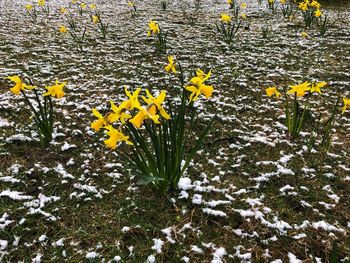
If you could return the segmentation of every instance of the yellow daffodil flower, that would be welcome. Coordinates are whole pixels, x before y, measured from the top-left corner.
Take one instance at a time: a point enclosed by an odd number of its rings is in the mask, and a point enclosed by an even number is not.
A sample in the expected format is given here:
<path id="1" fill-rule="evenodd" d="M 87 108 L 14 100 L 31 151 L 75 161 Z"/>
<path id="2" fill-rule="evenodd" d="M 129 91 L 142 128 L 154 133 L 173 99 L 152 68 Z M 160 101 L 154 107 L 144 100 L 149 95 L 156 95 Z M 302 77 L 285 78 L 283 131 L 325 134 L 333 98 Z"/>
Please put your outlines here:
<path id="1" fill-rule="evenodd" d="M 315 83 L 311 84 L 311 87 L 310 92 L 312 93 L 316 92 L 320 94 L 322 94 L 321 89 L 322 88 L 328 84 L 325 82 L 318 82 L 320 83 Z"/>
<path id="2" fill-rule="evenodd" d="M 68 31 L 68 30 L 63 24 L 62 27 L 61 25 L 59 29 L 60 33 L 67 33 Z"/>
<path id="3" fill-rule="evenodd" d="M 141 88 L 137 88 L 132 95 L 128 90 L 126 86 L 125 87 L 125 93 L 128 97 L 129 99 L 123 102 L 120 107 L 123 106 L 122 108 L 125 109 L 132 110 L 135 108 L 139 109 L 140 107 L 141 109 L 140 101 L 139 103 L 138 97 L 141 90 Z"/>
<path id="4" fill-rule="evenodd" d="M 63 14 L 67 13 L 67 9 L 65 7 L 61 7 L 60 9 L 60 13 Z"/>
<path id="5" fill-rule="evenodd" d="M 147 36 L 151 36 L 152 34 L 156 34 L 160 33 L 160 31 L 158 23 L 155 21 L 150 20 L 149 25 L 148 23 L 149 29 L 148 33 L 147 31 Z"/>
<path id="6" fill-rule="evenodd" d="M 97 15 L 93 15 L 92 18 L 92 20 L 94 24 L 98 24 L 100 21 L 99 17 Z"/>
<path id="7" fill-rule="evenodd" d="M 169 64 L 165 67 L 165 70 L 168 72 L 172 71 L 175 75 L 177 72 L 175 66 L 174 57 L 172 56 L 168 56 L 168 60 Z"/>
<path id="8" fill-rule="evenodd" d="M 248 16 L 244 13 L 243 13 L 241 14 L 240 15 L 241 19 L 246 19 L 247 17 Z"/>
<path id="9" fill-rule="evenodd" d="M 344 114 L 347 109 L 347 107 L 350 107 L 350 99 L 346 98 L 343 98 L 343 104 L 342 113 Z"/>
<path id="10" fill-rule="evenodd" d="M 191 92 L 189 99 L 190 102 L 195 101 L 197 100 L 200 94 L 203 94 L 206 98 L 210 98 L 213 92 L 213 86 L 209 86 L 204 84 L 205 81 L 210 78 L 211 72 L 210 70 L 206 75 L 202 70 L 198 69 L 196 72 L 197 77 L 193 77 L 190 81 L 191 82 L 189 83 L 193 85 L 186 86 L 185 89 Z"/>
<path id="11" fill-rule="evenodd" d="M 310 83 L 307 81 L 303 83 L 298 85 L 292 86 L 290 86 L 291 89 L 286 93 L 288 94 L 295 94 L 295 92 L 298 97 L 301 97 L 305 95 L 306 91 L 310 91 Z"/>
<path id="12" fill-rule="evenodd" d="M 316 18 L 317 17 L 321 17 L 323 15 L 321 11 L 318 9 L 317 9 L 314 14 Z"/>
<path id="13" fill-rule="evenodd" d="M 38 5 L 42 7 L 46 6 L 45 5 L 45 0 L 38 0 Z"/>
<path id="14" fill-rule="evenodd" d="M 81 3 L 80 4 L 81 9 L 86 9 L 87 6 L 86 3 L 83 2 Z"/>
<path id="15" fill-rule="evenodd" d="M 135 3 L 130 1 L 128 3 L 129 8 L 130 7 L 134 7 L 135 5 Z"/>
<path id="16" fill-rule="evenodd" d="M 27 4 L 26 3 L 25 8 L 27 11 L 31 11 L 33 9 L 33 5 L 31 4 Z"/>
<path id="17" fill-rule="evenodd" d="M 266 88 L 265 91 L 267 95 L 268 96 L 270 97 L 274 95 L 277 97 L 275 98 L 279 98 L 282 94 L 274 87 L 268 87 L 270 88 Z"/>
<path id="18" fill-rule="evenodd" d="M 97 132 L 103 127 L 109 124 L 107 122 L 105 117 L 94 108 L 92 111 L 93 115 L 98 118 L 98 119 L 91 123 L 91 128 L 95 130 Z"/>
<path id="19" fill-rule="evenodd" d="M 310 4 L 310 6 L 318 9 L 322 6 L 318 3 L 318 1 L 313 0 Z"/>
<path id="20" fill-rule="evenodd" d="M 286 4 L 286 0 L 280 0 L 280 2 L 282 5 Z"/>
<path id="21" fill-rule="evenodd" d="M 57 79 L 55 82 L 55 85 L 51 86 L 46 86 L 47 92 L 43 93 L 43 96 L 50 96 L 58 98 L 58 99 L 63 97 L 66 94 L 63 92 L 63 88 L 66 86 L 67 82 L 65 82 L 59 83 Z"/>
<path id="22" fill-rule="evenodd" d="M 299 8 L 303 11 L 307 11 L 308 9 L 308 4 L 304 2 L 303 2 L 299 4 Z"/>
<path id="23" fill-rule="evenodd" d="M 76 3 L 77 5 L 77 0 L 71 0 L 71 3 L 75 5 Z"/>
<path id="24" fill-rule="evenodd" d="M 90 4 L 89 6 L 91 10 L 95 10 L 96 8 L 96 4 Z"/>
<path id="25" fill-rule="evenodd" d="M 272 4 L 276 1 L 274 0 L 268 0 L 269 3 Z"/>
<path id="26" fill-rule="evenodd" d="M 241 8 L 244 9 L 247 7 L 247 4 L 243 2 L 242 4 L 241 2 Z"/>
<path id="27" fill-rule="evenodd" d="M 170 119 L 170 117 L 166 112 L 162 106 L 162 105 L 164 102 L 166 95 L 166 91 L 164 90 L 162 90 L 157 98 L 154 98 L 151 94 L 148 89 L 146 89 L 146 93 L 148 98 L 145 98 L 143 95 L 142 98 L 148 105 L 148 108 L 152 109 L 152 111 L 156 110 L 155 111 L 150 113 L 155 116 L 158 111 L 162 117 L 166 119 Z M 154 104 L 155 108 L 151 106 L 153 106 Z"/>
<path id="28" fill-rule="evenodd" d="M 301 32 L 301 36 L 304 38 L 309 38 L 309 36 L 307 32 Z"/>
<path id="29" fill-rule="evenodd" d="M 103 128 L 107 130 L 107 134 L 109 137 L 108 139 L 103 142 L 107 145 L 106 146 L 114 150 L 117 146 L 118 143 L 124 141 L 128 144 L 130 145 L 134 145 L 133 144 L 130 140 L 129 142 L 129 136 L 125 136 L 121 131 L 116 130 L 113 126 L 109 125 Z"/>
<path id="30" fill-rule="evenodd" d="M 221 16 L 220 20 L 224 23 L 230 23 L 232 18 L 231 16 L 225 13 L 222 13 Z"/>
<path id="31" fill-rule="evenodd" d="M 139 108 L 139 112 L 128 122 L 132 123 L 138 130 L 141 126 L 144 120 L 149 119 L 150 119 L 156 124 L 160 124 L 159 119 L 160 116 L 156 114 L 157 109 L 155 105 L 150 106 L 147 110 L 143 108 L 144 107 Z"/>
<path id="32" fill-rule="evenodd" d="M 230 6 L 231 5 L 233 4 L 233 0 L 227 0 L 227 2 Z"/>
<path id="33" fill-rule="evenodd" d="M 119 120 L 124 124 L 127 122 L 124 120 L 132 118 L 132 116 L 126 113 L 125 114 L 125 109 L 127 109 L 127 104 L 126 106 L 127 101 L 122 102 L 120 106 L 118 107 L 115 105 L 113 101 L 110 101 L 112 111 L 114 112 L 108 115 L 108 121 L 109 123 L 113 123 Z"/>
<path id="34" fill-rule="evenodd" d="M 21 91 L 24 91 L 26 89 L 30 90 L 35 88 L 35 86 L 31 86 L 24 83 L 22 81 L 20 77 L 15 75 L 16 76 L 11 76 L 5 77 L 8 79 L 14 82 L 15 82 L 15 86 L 11 88 L 10 89 L 11 92 L 16 95 L 19 95 Z"/>

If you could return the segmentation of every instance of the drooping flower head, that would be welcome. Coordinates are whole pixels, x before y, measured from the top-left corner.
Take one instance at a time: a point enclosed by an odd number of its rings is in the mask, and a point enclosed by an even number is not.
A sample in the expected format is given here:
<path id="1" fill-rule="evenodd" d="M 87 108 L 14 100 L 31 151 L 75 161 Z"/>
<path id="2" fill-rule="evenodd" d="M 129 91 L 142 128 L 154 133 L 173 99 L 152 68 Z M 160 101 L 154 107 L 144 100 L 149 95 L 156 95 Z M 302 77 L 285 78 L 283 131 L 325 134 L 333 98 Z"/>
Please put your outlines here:
<path id="1" fill-rule="evenodd" d="M 27 11 L 31 11 L 33 9 L 33 5 L 31 4 L 27 4 L 26 3 L 25 8 Z"/>
<path id="2" fill-rule="evenodd" d="M 42 7 L 46 6 L 45 5 L 45 0 L 38 0 L 38 5 Z"/>
<path id="3" fill-rule="evenodd" d="M 151 112 L 154 116 L 155 115 L 158 113 L 164 118 L 166 119 L 170 119 L 170 116 L 167 114 L 162 105 L 164 102 L 166 95 L 166 91 L 164 90 L 162 90 L 157 98 L 153 97 L 151 93 L 150 93 L 148 89 L 146 89 L 147 98 L 143 96 L 142 95 L 142 99 L 148 104 L 148 108 L 152 108 Z M 154 105 L 155 107 L 155 108 L 153 107 Z"/>
<path id="4" fill-rule="evenodd" d="M 98 24 L 100 21 L 99 17 L 97 15 L 93 15 L 92 18 L 92 20 L 94 24 Z"/>
<path id="5" fill-rule="evenodd" d="M 67 13 L 67 9 L 65 7 L 61 7 L 59 10 L 61 14 L 63 14 Z"/>
<path id="6" fill-rule="evenodd" d="M 126 101 L 122 102 L 119 106 L 119 107 L 116 106 L 113 101 L 110 101 L 111 107 L 111 108 L 113 112 L 108 115 L 108 121 L 109 123 L 113 123 L 120 120 L 124 125 L 126 123 L 125 119 L 129 119 L 132 117 L 131 115 L 126 113 L 125 110 L 129 109 L 128 108 L 128 102 Z"/>
<path id="7" fill-rule="evenodd" d="M 55 85 L 51 86 L 46 86 L 47 92 L 43 93 L 43 96 L 50 96 L 55 97 L 59 99 L 63 97 L 65 94 L 63 90 L 64 87 L 66 86 L 67 82 L 65 82 L 59 83 L 57 79 L 55 82 Z"/>
<path id="8" fill-rule="evenodd" d="M 320 3 L 319 5 L 319 2 L 315 0 L 313 0 L 310 4 L 310 6 L 316 8 L 316 9 L 320 9 L 321 5 Z"/>
<path id="9" fill-rule="evenodd" d="M 35 86 L 31 86 L 24 83 L 22 81 L 20 77 L 16 75 L 12 76 L 5 77 L 8 79 L 14 82 L 15 82 L 15 86 L 11 88 L 10 89 L 11 92 L 16 95 L 19 95 L 21 91 L 24 91 L 26 89 L 30 90 L 35 88 Z"/>
<path id="10" fill-rule="evenodd" d="M 312 83 L 310 88 L 310 92 L 312 93 L 316 92 L 320 94 L 322 94 L 321 89 L 322 88 L 326 86 L 328 84 L 325 82 L 320 82 L 318 83 Z"/>
<path id="11" fill-rule="evenodd" d="M 301 31 L 301 36 L 304 38 L 309 38 L 309 37 L 308 33 L 303 31 L 302 33 Z"/>
<path id="12" fill-rule="evenodd" d="M 317 17 L 320 17 L 324 14 L 319 10 L 321 9 L 317 9 L 314 14 L 316 18 Z"/>
<path id="13" fill-rule="evenodd" d="M 295 94 L 299 97 L 301 97 L 305 95 L 306 91 L 310 91 L 310 86 L 311 84 L 307 81 L 298 85 L 292 86 L 289 87 L 291 88 L 288 92 L 287 90 L 287 94 Z"/>
<path id="14" fill-rule="evenodd" d="M 301 9 L 303 11 L 307 11 L 309 8 L 307 3 L 305 2 L 301 2 L 299 5 L 299 9 Z"/>
<path id="15" fill-rule="evenodd" d="M 279 98 L 282 94 L 278 91 L 276 87 L 270 87 L 265 89 L 266 95 L 270 97 L 274 95 L 277 97 L 275 98 Z"/>
<path id="16" fill-rule="evenodd" d="M 189 99 L 190 102 L 195 101 L 197 100 L 200 94 L 202 94 L 207 98 L 211 97 L 213 90 L 213 86 L 209 86 L 204 84 L 205 81 L 208 80 L 211 74 L 210 70 L 207 75 L 202 70 L 198 69 L 197 68 L 196 74 L 197 75 L 190 80 L 190 85 L 186 86 L 185 89 L 191 92 Z"/>
<path id="17" fill-rule="evenodd" d="M 153 105 L 147 109 L 143 108 L 144 107 L 139 108 L 139 112 L 129 121 L 131 123 L 137 128 L 139 129 L 142 125 L 143 121 L 147 119 L 151 119 L 155 124 L 160 124 L 159 119 L 160 116 L 156 114 L 156 107 L 157 106 Z"/>
<path id="18" fill-rule="evenodd" d="M 91 123 L 91 128 L 95 130 L 97 132 L 103 127 L 107 125 L 108 125 L 108 123 L 106 119 L 99 111 L 94 108 L 92 111 L 93 115 L 98 119 Z"/>
<path id="19" fill-rule="evenodd" d="M 59 29 L 60 33 L 67 33 L 68 31 L 68 29 L 63 25 L 61 25 Z"/>
<path id="20" fill-rule="evenodd" d="M 141 108 L 140 101 L 139 103 L 138 97 L 141 90 L 141 88 L 137 88 L 132 95 L 128 90 L 126 86 L 125 87 L 125 93 L 128 97 L 129 99 L 123 102 L 120 107 L 121 107 L 124 109 L 132 110 L 135 108 Z"/>
<path id="21" fill-rule="evenodd" d="M 156 21 L 150 20 L 149 25 L 148 23 L 149 29 L 148 33 L 147 31 L 147 36 L 151 36 L 153 33 L 154 35 L 160 33 L 160 29 L 158 23 Z"/>
<path id="22" fill-rule="evenodd" d="M 115 129 L 113 126 L 109 125 L 103 128 L 107 130 L 107 134 L 109 137 L 108 139 L 104 141 L 104 142 L 108 148 L 114 149 L 116 148 L 118 143 L 124 141 L 128 144 L 130 145 L 134 145 L 133 144 L 130 140 L 129 142 L 129 136 L 125 136 L 122 132 L 122 131 Z"/>
<path id="23" fill-rule="evenodd" d="M 347 107 L 350 107 L 350 99 L 344 97 L 343 100 L 343 104 L 342 113 L 344 114 L 347 109 Z"/>
<path id="24" fill-rule="evenodd" d="M 172 71 L 175 75 L 177 72 L 175 67 L 175 63 L 174 58 L 173 56 L 168 56 L 168 60 L 169 64 L 165 67 L 165 70 L 168 72 Z"/>
<path id="25" fill-rule="evenodd" d="M 245 19 L 247 19 L 247 15 L 245 13 L 241 13 L 240 16 L 240 18 L 244 20 Z"/>

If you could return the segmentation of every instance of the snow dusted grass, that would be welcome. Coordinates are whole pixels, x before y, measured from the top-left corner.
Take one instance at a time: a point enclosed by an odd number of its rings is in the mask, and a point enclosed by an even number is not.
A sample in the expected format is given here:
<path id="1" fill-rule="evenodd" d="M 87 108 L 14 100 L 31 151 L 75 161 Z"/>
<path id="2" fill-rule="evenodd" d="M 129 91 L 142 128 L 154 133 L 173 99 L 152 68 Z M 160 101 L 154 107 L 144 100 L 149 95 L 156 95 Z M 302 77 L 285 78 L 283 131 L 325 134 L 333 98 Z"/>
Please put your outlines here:
<path id="1" fill-rule="evenodd" d="M 81 53 L 69 37 L 59 34 L 58 29 L 63 22 L 57 11 L 49 18 L 40 14 L 37 25 L 31 24 L 23 12 L 23 2 L 0 1 L 2 24 L 0 31 L 0 102 L 13 116 L 0 109 L 0 261 L 52 262 L 112 261 L 119 262 L 233 262 L 311 262 L 313 254 L 318 263 L 328 261 L 333 243 L 337 242 L 340 260 L 349 255 L 350 207 L 349 196 L 350 188 L 349 111 L 338 120 L 332 147 L 328 155 L 317 151 L 308 154 L 303 148 L 307 135 L 292 143 L 287 136 L 281 102 L 266 98 L 262 89 L 271 85 L 285 86 L 308 80 L 327 81 L 330 85 L 323 90 L 325 94 L 314 99 L 311 106 L 325 112 L 330 110 L 337 95 L 350 96 L 349 66 L 350 58 L 349 5 L 338 9 L 333 6 L 324 7 L 330 18 L 339 20 L 324 39 L 319 37 L 317 31 L 309 30 L 310 39 L 302 39 L 299 34 L 304 30 L 299 19 L 292 21 L 284 20 L 279 13 L 273 17 L 265 7 L 257 5 L 256 1 L 247 1 L 247 14 L 252 23 L 249 30 L 240 30 L 236 44 L 230 49 L 215 34 L 214 25 L 220 13 L 228 8 L 223 1 L 203 1 L 201 10 L 185 7 L 186 3 L 170 3 L 167 12 L 160 12 L 160 6 L 154 1 L 143 1 L 135 18 L 131 18 L 126 2 L 112 1 L 97 1 L 97 5 L 112 30 L 105 41 L 100 39 L 92 24 L 88 22 L 87 43 Z M 199 68 L 212 68 L 215 93 L 211 100 L 198 102 L 197 106 L 210 113 L 198 115 L 205 121 L 217 112 L 218 117 L 202 149 L 180 183 L 178 191 L 162 196 L 147 188 L 138 186 L 135 179 L 114 153 L 109 151 L 90 129 L 91 108 L 111 99 L 117 100 L 123 93 L 123 85 L 138 86 L 160 89 L 165 88 L 171 94 L 175 94 L 174 79 L 165 73 L 166 55 L 156 55 L 145 35 L 147 23 L 151 18 L 157 20 L 164 29 L 169 31 L 169 53 L 175 55 L 187 71 Z M 4 76 L 19 74 L 32 78 L 35 84 L 52 82 L 57 78 L 61 81 L 68 81 L 65 99 L 59 102 L 53 143 L 46 151 L 39 147 L 21 100 L 10 95 Z M 273 29 L 271 38 L 263 40 L 260 28 L 269 22 Z M 58 7 L 65 5 L 66 1 L 56 1 L 50 5 Z M 193 26 L 188 17 L 198 17 Z M 203 126 L 202 120 L 198 125 L 198 132 Z"/>

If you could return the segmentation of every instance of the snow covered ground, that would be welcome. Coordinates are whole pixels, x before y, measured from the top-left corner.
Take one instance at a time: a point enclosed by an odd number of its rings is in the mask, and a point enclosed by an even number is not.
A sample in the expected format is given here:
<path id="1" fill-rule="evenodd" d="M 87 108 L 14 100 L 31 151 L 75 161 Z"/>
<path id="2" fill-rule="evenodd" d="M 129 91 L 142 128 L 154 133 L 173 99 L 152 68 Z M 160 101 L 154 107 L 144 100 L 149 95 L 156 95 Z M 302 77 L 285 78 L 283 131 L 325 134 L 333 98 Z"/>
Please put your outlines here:
<path id="1" fill-rule="evenodd" d="M 69 36 L 57 30 L 66 23 L 57 9 L 68 5 L 68 1 L 47 1 L 51 14 L 40 13 L 37 24 L 31 22 L 24 9 L 25 1 L 1 0 L 0 5 L 0 122 L 0 262 L 81 262 L 85 261 L 108 262 L 290 262 L 325 262 L 329 259 L 333 244 L 337 243 L 339 260 L 349 259 L 350 203 L 350 111 L 337 120 L 331 149 L 326 155 L 316 150 L 309 154 L 304 148 L 309 133 L 293 143 L 285 132 L 283 102 L 266 97 L 263 89 L 273 85 L 284 87 L 308 80 L 329 82 L 322 95 L 316 94 L 311 101 L 312 108 L 327 115 L 338 96 L 350 97 L 350 53 L 349 6 L 325 6 L 324 11 L 334 24 L 324 38 L 320 37 L 316 29 L 306 30 L 310 38 L 302 38 L 303 29 L 300 14 L 296 13 L 293 19 L 283 18 L 280 12 L 273 14 L 256 0 L 247 0 L 246 14 L 251 27 L 239 30 L 235 44 L 231 48 L 222 42 L 215 29 L 220 13 L 229 11 L 225 0 L 203 0 L 198 10 L 191 1 L 174 1 L 168 4 L 168 10 L 162 12 L 159 1 L 149 0 L 137 2 L 137 15 L 133 17 L 125 1 L 96 1 L 97 7 L 109 27 L 107 39 L 103 40 L 88 16 L 75 14 L 81 28 L 88 27 L 85 43 L 81 52 Z M 179 89 L 175 78 L 164 72 L 168 56 L 155 54 L 153 43 L 145 36 L 149 19 L 157 20 L 163 29 L 169 32 L 169 53 L 182 63 L 188 78 L 196 68 L 211 69 L 215 91 L 211 100 L 200 99 L 196 104 L 201 111 L 200 116 L 204 123 L 213 114 L 219 115 L 204 146 L 181 181 L 177 192 L 163 196 L 139 185 L 116 154 L 108 150 L 90 127 L 92 108 L 106 109 L 109 99 L 118 100 L 123 96 L 123 86 L 164 89 L 175 96 Z M 16 74 L 31 78 L 36 85 L 50 85 L 57 79 L 68 82 L 65 98 L 57 102 L 57 116 L 53 144 L 43 151 L 37 144 L 38 137 L 28 120 L 30 116 L 20 97 L 15 97 L 8 90 L 10 83 L 3 78 Z M 263 39 L 261 31 L 264 26 L 271 27 L 271 37 Z"/>

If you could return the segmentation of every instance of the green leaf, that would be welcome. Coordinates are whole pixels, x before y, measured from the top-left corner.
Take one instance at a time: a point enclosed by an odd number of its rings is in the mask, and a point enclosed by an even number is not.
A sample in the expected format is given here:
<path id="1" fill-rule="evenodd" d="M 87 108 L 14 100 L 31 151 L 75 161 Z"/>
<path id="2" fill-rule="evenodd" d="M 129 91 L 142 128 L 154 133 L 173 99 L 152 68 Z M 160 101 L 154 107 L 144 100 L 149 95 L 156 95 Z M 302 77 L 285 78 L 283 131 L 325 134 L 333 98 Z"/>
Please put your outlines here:
<path id="1" fill-rule="evenodd" d="M 164 181 L 164 178 L 151 176 L 141 176 L 141 177 L 137 183 L 139 185 L 147 185 L 151 183 L 162 181 Z"/>

